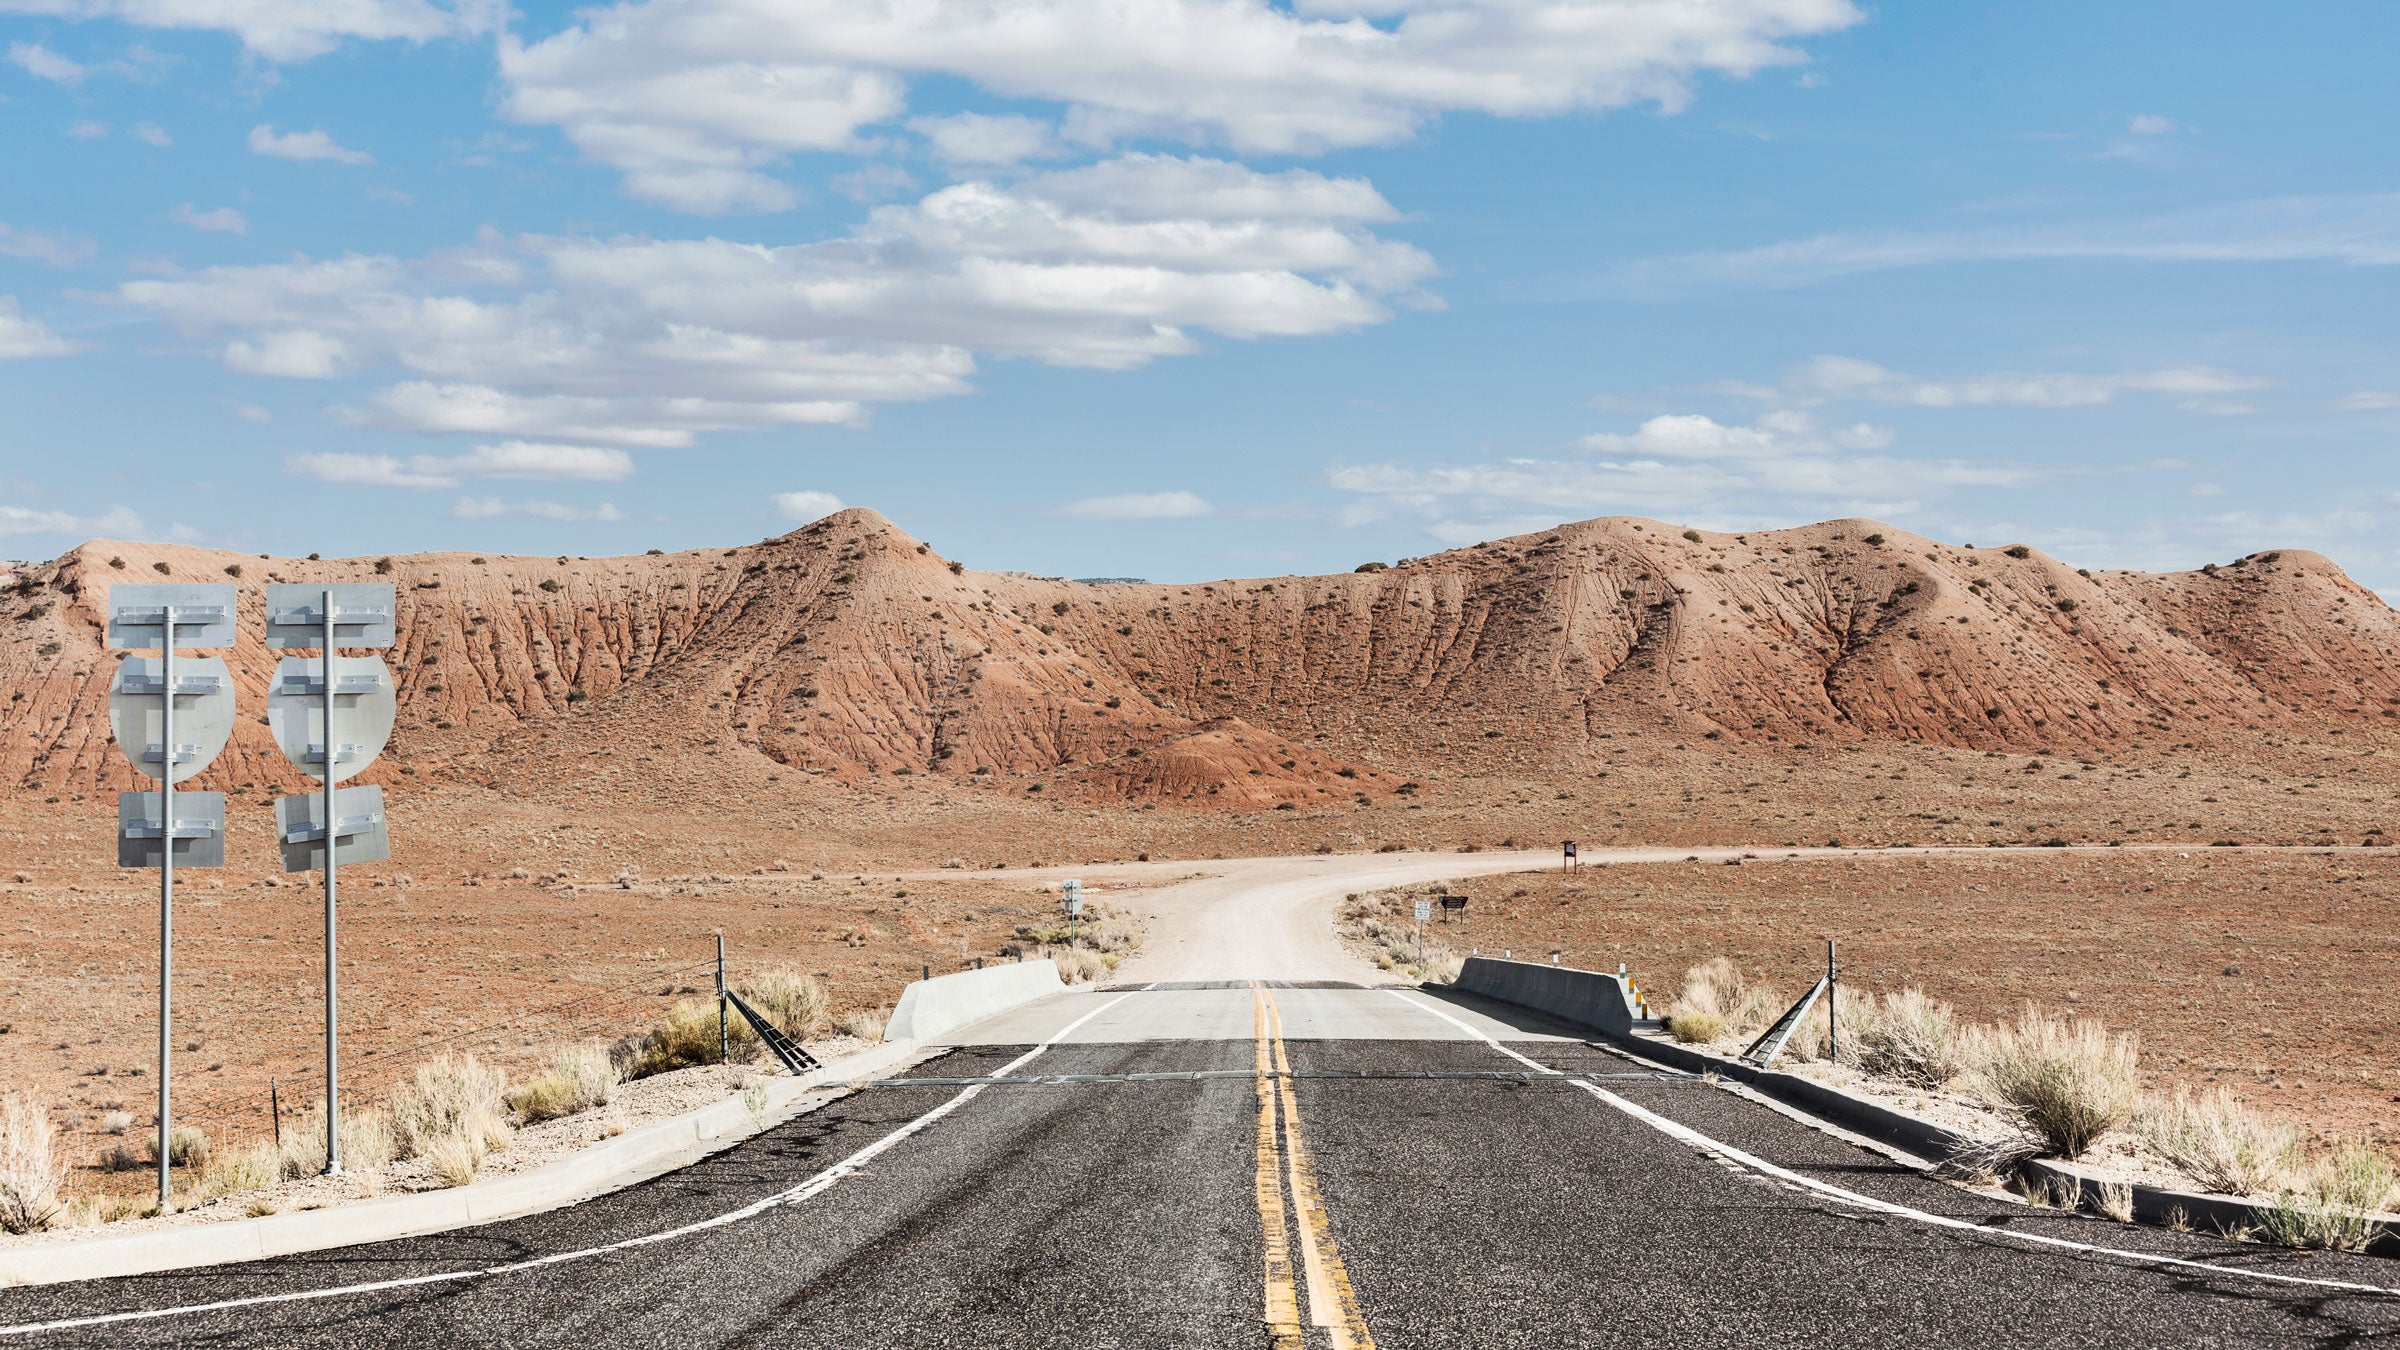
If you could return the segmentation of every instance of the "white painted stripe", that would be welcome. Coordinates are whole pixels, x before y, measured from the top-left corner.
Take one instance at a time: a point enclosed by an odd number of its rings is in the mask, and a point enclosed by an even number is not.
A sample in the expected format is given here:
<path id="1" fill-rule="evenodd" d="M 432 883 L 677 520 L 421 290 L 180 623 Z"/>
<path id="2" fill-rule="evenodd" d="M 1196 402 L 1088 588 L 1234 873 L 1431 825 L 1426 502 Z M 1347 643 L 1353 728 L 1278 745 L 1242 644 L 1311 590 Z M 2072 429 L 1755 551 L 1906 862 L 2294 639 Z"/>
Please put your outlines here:
<path id="1" fill-rule="evenodd" d="M 1573 1084 L 1614 1108 L 1723 1163 L 1738 1166 L 1846 1204 L 1934 1226 L 1986 1237 L 2114 1257 L 2135 1263 L 2152 1264 L 2270 1282 L 2382 1295 L 2400 1295 L 2400 1289 L 2229 1267 L 2168 1256 L 2107 1247 L 2049 1236 L 1995 1228 L 1878 1199 L 1775 1165 L 1652 1112 L 1590 1082 L 1576 1079 Z M 1440 1009 L 1395 989 L 1387 992 L 1457 1026 L 1509 1056 L 1545 1074 L 1561 1075 L 1559 1071 L 1525 1056 Z"/>
<path id="2" fill-rule="evenodd" d="M 747 1220 L 774 1208 L 812 1199 L 897 1144 L 931 1126 L 982 1092 L 985 1085 L 977 1084 L 792 1188 L 764 1198 L 736 1210 L 670 1230 L 602 1245 L 497 1265 L 411 1277 L 155 1309 L 142 1310 L 0 1327 L 0 1338 L 269 1305 L 345 1297 L 439 1283 L 471 1280 L 562 1264 L 666 1242 Z M 1100 1006 L 988 1076 L 1005 1077 L 1117 1003 L 1132 996 L 1128 992 Z"/>

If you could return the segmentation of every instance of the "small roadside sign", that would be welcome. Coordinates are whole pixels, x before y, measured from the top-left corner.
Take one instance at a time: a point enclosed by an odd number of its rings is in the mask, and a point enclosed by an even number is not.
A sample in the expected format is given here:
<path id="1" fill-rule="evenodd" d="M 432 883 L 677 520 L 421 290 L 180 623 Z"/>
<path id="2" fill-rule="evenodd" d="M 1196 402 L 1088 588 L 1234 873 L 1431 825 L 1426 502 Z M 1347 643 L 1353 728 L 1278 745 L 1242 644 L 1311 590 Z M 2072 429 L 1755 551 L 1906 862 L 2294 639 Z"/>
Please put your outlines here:
<path id="1" fill-rule="evenodd" d="M 1570 839 L 1562 842 L 1562 849 L 1563 857 L 1562 870 L 1573 870 L 1577 865 L 1578 852 L 1576 842 Z"/>
<path id="2" fill-rule="evenodd" d="M 1420 924 L 1426 921 L 1431 917 L 1433 902 L 1427 899 L 1419 899 L 1414 903 L 1415 919 Z"/>
<path id="3" fill-rule="evenodd" d="M 1467 905 L 1469 898 L 1461 895 L 1445 895 L 1438 898 L 1447 918 L 1448 913 L 1463 910 Z"/>

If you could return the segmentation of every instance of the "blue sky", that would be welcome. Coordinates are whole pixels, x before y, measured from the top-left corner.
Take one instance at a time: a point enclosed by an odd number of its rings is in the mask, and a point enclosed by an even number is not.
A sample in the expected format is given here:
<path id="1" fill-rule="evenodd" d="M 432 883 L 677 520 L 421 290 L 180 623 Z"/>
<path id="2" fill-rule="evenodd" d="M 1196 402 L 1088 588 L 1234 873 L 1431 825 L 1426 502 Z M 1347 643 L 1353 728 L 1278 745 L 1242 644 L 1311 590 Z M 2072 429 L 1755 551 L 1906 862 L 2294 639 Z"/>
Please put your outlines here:
<path id="1" fill-rule="evenodd" d="M 1579 517 L 1624 513 L 1737 529 L 1864 514 L 1963 543 L 2031 542 L 2082 565 L 2182 568 L 2270 547 L 2318 547 L 2388 594 L 2398 593 L 2400 169 L 2383 144 L 2398 104 L 2384 68 L 2400 26 L 2388 4 L 1855 5 L 1844 0 L 1309 0 L 1276 6 L 1233 0 L 637 0 L 605 10 L 421 0 L 268 7 L 227 0 L 0 0 L 0 556 L 45 557 L 98 533 L 287 553 L 460 549 L 584 555 L 739 542 L 782 531 L 835 503 L 873 506 L 972 566 L 1172 579 L 1339 569 Z"/>

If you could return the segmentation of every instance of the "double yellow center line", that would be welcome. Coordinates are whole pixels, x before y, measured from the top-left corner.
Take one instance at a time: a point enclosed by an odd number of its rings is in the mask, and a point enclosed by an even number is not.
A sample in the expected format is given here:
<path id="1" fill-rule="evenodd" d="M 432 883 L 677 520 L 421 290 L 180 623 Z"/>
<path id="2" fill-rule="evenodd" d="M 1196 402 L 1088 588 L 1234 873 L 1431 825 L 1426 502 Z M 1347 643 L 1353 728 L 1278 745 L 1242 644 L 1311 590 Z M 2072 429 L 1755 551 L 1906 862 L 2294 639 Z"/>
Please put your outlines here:
<path id="1" fill-rule="evenodd" d="M 1356 1296 L 1332 1235 L 1304 1138 L 1277 1006 L 1270 991 L 1253 981 L 1258 1115 L 1256 1194 L 1263 1231 L 1265 1281 L 1264 1314 L 1275 1350 L 1302 1350 L 1304 1343 L 1299 1303 L 1294 1286 L 1285 1197 L 1287 1180 L 1291 1198 L 1290 1213 L 1296 1217 L 1310 1324 L 1326 1329 L 1333 1350 L 1373 1350 L 1374 1342 L 1359 1311 Z"/>

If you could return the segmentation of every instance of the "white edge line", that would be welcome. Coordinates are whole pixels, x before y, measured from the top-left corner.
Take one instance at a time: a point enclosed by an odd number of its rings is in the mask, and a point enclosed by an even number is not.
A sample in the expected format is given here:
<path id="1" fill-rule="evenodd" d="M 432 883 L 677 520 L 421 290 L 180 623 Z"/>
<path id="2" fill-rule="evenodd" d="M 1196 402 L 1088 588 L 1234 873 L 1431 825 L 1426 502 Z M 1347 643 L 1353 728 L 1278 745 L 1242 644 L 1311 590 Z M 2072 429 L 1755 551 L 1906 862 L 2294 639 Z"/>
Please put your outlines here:
<path id="1" fill-rule="evenodd" d="M 2114 1257 L 2132 1262 L 2167 1266 L 2264 1281 L 2383 1295 L 2400 1295 L 2400 1289 L 2221 1266 L 2182 1258 L 2125 1250 L 2044 1235 L 1989 1227 L 1871 1197 L 1780 1167 L 1650 1111 L 1592 1083 L 1576 1079 L 1572 1084 L 1616 1109 L 1703 1153 L 1849 1204 L 1922 1223 L 1989 1237 Z M 1543 1074 L 1563 1076 L 1560 1071 L 1521 1054 L 1477 1028 L 1399 990 L 1388 990 L 1393 996 L 1451 1024 Z"/>
<path id="2" fill-rule="evenodd" d="M 882 1153 L 940 1120 L 982 1092 L 984 1084 L 975 1084 L 885 1136 L 791 1188 L 732 1211 L 666 1231 L 587 1248 L 498 1265 L 380 1281 L 211 1302 L 0 1327 L 0 1337 L 37 1334 L 93 1326 L 340 1297 L 495 1276 L 564 1263 L 665 1242 L 749 1219 L 776 1207 L 811 1200 Z M 1132 994 L 1127 992 L 1096 1008 L 986 1077 L 1004 1077 Z"/>

